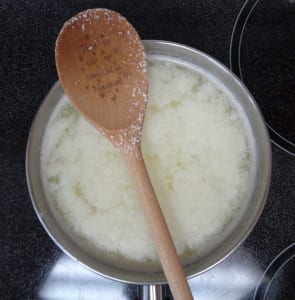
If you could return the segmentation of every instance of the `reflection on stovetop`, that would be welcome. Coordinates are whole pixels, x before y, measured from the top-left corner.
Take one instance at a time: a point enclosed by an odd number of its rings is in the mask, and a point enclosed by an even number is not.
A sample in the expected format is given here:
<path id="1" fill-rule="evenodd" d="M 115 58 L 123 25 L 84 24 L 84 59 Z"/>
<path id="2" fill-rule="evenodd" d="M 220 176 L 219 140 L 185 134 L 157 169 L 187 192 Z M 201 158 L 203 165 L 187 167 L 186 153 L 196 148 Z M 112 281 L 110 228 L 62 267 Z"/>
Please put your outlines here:
<path id="1" fill-rule="evenodd" d="M 107 279 L 94 273 L 67 256 L 63 254 L 61 254 L 49 271 L 47 277 L 40 287 L 38 294 L 39 299 L 62 299 L 66 300 L 79 299 L 136 299 L 137 295 L 136 289 L 128 289 L 128 285 Z"/>
<path id="2" fill-rule="evenodd" d="M 139 299 L 144 299 L 143 294 L 143 288 L 134 285 L 126 284 L 107 279 L 94 273 L 65 255 L 61 254 L 49 271 L 44 281 L 39 288 L 38 295 L 39 299 L 61 299 L 65 300 L 82 299 L 120 299 L 124 300 Z M 256 259 L 246 247 L 240 247 L 224 261 L 208 271 L 200 275 L 189 280 L 189 284 L 192 290 L 195 299 L 205 299 L 210 300 L 217 299 L 221 300 L 242 299 L 249 299 L 255 288 L 258 280 L 262 274 L 263 270 Z"/>

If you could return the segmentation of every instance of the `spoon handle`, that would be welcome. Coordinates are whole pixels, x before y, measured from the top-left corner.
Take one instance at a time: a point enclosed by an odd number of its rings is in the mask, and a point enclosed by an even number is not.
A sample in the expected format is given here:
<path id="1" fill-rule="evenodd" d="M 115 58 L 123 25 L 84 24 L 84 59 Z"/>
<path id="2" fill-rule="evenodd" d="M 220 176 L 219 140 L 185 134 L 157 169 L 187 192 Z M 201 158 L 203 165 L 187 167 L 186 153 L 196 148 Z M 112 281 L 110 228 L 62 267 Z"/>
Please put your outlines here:
<path id="1" fill-rule="evenodd" d="M 148 225 L 157 250 L 158 255 L 171 291 L 175 300 L 189 300 L 193 299 L 191 292 L 189 287 L 179 258 L 171 236 L 156 196 L 142 156 L 139 158 L 132 155 L 123 155 L 129 169 L 134 178 L 137 187 L 144 211 L 146 221 Z"/>

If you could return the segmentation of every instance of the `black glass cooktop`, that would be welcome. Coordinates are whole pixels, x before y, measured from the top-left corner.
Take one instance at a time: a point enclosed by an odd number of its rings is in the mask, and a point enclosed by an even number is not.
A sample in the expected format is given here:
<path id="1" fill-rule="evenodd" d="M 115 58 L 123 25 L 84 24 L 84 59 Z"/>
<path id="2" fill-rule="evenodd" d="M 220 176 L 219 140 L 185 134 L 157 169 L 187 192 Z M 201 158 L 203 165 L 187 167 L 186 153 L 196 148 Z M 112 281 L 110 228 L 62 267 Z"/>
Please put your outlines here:
<path id="1" fill-rule="evenodd" d="M 57 78 L 54 62 L 54 50 L 56 37 L 63 23 L 73 15 L 87 8 L 104 7 L 116 10 L 125 16 L 135 27 L 143 39 L 160 39 L 182 43 L 206 52 L 229 67 L 242 79 L 256 99 L 267 122 L 272 140 L 273 167 L 270 191 L 264 211 L 250 236 L 230 256 L 217 266 L 199 276 L 189 280 L 195 299 L 206 300 L 294 299 L 294 284 L 295 196 L 294 127 L 295 107 L 295 0 L 263 0 L 253 1 L 235 0 L 213 1 L 209 0 L 139 1 L 116 0 L 100 1 L 33 1 L 0 0 L 0 91 L 1 105 L 0 116 L 0 202 L 1 206 L 0 215 L 0 299 L 44 299 L 48 300 L 101 299 L 146 299 L 147 288 L 113 281 L 94 274 L 61 252 L 44 231 L 35 215 L 27 189 L 25 173 L 25 154 L 27 138 L 32 121 L 41 102 Z M 166 286 L 163 299 L 172 299 Z"/>
<path id="2" fill-rule="evenodd" d="M 263 300 L 265 299 L 274 300 L 295 299 L 295 243 L 289 246 L 280 253 L 277 256 L 270 264 L 265 271 L 257 285 L 254 296 L 254 300 Z"/>
<path id="3" fill-rule="evenodd" d="M 294 79 L 295 67 L 295 2 L 291 0 L 277 0 L 273 1 L 261 0 L 248 0 L 244 5 L 239 14 L 233 29 L 230 51 L 230 62 L 232 70 L 243 80 L 255 97 L 263 113 L 269 128 L 272 140 L 275 144 L 295 157 L 295 121 L 294 117 L 295 107 L 295 83 Z"/>

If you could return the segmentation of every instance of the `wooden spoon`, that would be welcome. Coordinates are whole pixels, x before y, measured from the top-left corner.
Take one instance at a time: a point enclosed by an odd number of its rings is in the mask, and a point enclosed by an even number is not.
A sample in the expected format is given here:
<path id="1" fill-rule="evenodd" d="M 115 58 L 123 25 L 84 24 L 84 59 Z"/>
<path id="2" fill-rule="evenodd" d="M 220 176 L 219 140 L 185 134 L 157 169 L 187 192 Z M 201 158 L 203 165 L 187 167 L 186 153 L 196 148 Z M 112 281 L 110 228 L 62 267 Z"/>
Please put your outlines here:
<path id="1" fill-rule="evenodd" d="M 142 129 L 147 100 L 148 83 L 147 76 L 147 66 L 143 46 L 137 32 L 127 20 L 119 14 L 113 11 L 105 9 L 91 9 L 80 13 L 65 23 L 57 39 L 55 53 L 56 64 L 59 78 L 63 87 L 73 104 L 84 117 L 88 120 L 110 140 L 120 151 L 128 166 L 137 186 L 147 222 L 149 226 L 164 272 L 171 289 L 174 298 L 181 300 L 192 299 L 192 295 L 187 283 L 181 264 L 146 169 L 142 155 L 140 143 L 142 134 Z"/>

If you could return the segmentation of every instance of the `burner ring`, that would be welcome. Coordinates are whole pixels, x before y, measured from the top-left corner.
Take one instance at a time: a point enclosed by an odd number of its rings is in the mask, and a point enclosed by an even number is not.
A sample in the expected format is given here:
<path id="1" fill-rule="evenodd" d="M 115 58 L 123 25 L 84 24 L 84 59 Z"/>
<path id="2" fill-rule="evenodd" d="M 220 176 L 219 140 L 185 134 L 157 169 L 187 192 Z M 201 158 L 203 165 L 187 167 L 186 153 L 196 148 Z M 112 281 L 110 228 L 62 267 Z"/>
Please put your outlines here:
<path id="1" fill-rule="evenodd" d="M 276 280 L 281 279 L 283 270 L 293 273 L 288 276 L 289 280 L 290 280 L 290 276 L 294 275 L 294 267 L 292 268 L 295 264 L 295 243 L 293 243 L 277 255 L 267 268 L 261 277 L 257 285 L 253 298 L 253 300 L 278 299 L 272 297 L 276 297 L 276 295 L 271 294 L 270 298 L 267 298 L 270 290 L 270 294 L 271 293 L 275 290 Z M 288 287 L 284 286 L 282 290 L 284 294 L 285 292 L 284 298 L 280 297 L 279 299 L 291 299 L 286 294 L 290 294 L 294 295 L 294 276 L 291 280 L 293 280 L 293 284 L 291 283 Z"/>
<path id="2" fill-rule="evenodd" d="M 244 82 L 241 65 L 241 52 L 242 42 L 244 34 L 245 29 L 248 22 L 249 18 L 256 7 L 260 0 L 246 0 L 239 13 L 235 22 L 231 36 L 229 58 L 230 64 L 230 68 L 234 73 L 238 75 L 243 82 Z M 266 120 L 266 124 L 269 130 L 272 143 L 284 151 L 292 156 L 295 156 L 295 145 L 292 141 L 285 137 L 276 130 Z M 290 3 L 294 3 L 292 2 L 289 0 Z"/>

